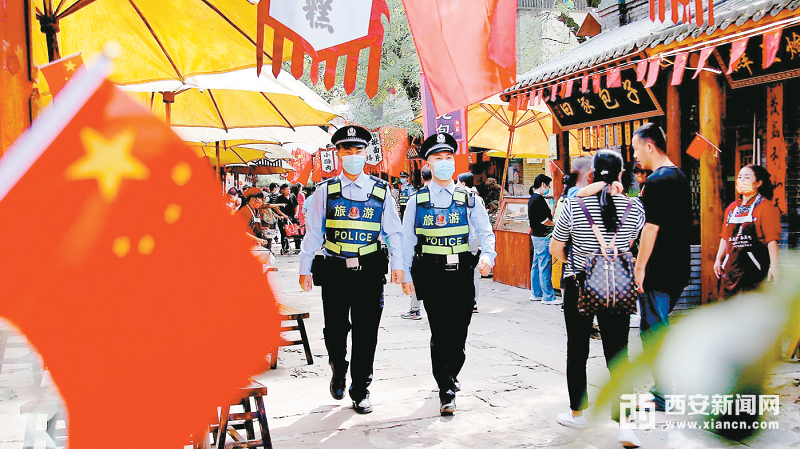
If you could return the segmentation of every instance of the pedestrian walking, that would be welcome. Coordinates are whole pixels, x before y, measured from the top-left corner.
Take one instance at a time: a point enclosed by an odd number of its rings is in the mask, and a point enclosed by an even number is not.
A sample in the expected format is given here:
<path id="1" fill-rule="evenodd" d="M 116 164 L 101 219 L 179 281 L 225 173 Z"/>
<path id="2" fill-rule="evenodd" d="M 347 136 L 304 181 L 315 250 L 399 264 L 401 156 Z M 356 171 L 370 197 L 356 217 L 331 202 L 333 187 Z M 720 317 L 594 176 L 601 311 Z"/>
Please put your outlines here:
<path id="1" fill-rule="evenodd" d="M 366 147 L 371 139 L 370 131 L 357 126 L 346 126 L 335 132 L 331 139 L 338 151 L 343 173 L 319 184 L 315 194 L 308 198 L 307 231 L 299 258 L 300 286 L 305 291 L 312 290 L 312 271 L 314 284 L 322 287 L 325 344 L 328 352 L 332 375 L 329 392 L 334 399 L 341 400 L 344 396 L 347 370 L 349 364 L 351 379 L 349 394 L 356 412 L 360 414 L 370 413 L 373 409 L 368 388 L 373 381 L 373 364 L 384 301 L 383 292 L 389 265 L 388 253 L 381 248 L 380 236 L 387 242 L 391 256 L 391 281 L 399 285 L 403 280 L 402 228 L 393 197 L 389 193 L 389 184 L 379 178 L 363 173 L 366 156 Z M 348 332 L 352 329 L 352 355 L 350 363 L 346 360 Z M 323 255 L 315 257 L 315 252 L 324 245 Z"/>
<path id="2" fill-rule="evenodd" d="M 431 328 L 431 358 L 433 375 L 439 387 L 440 411 L 441 415 L 451 415 L 456 411 L 455 396 L 460 387 L 457 378 L 465 360 L 465 343 L 473 311 L 474 297 L 473 270 L 478 267 L 481 274 L 488 275 L 496 258 L 494 234 L 484 206 L 475 199 L 474 193 L 456 186 L 452 179 L 455 169 L 454 154 L 458 147 L 455 139 L 448 133 L 437 133 L 425 140 L 420 148 L 420 154 L 431 168 L 433 179 L 429 186 L 424 187 L 409 198 L 403 224 L 403 249 L 406 280 L 403 285 L 404 292 L 409 295 L 415 292 L 425 308 Z M 481 253 L 474 255 L 469 251 L 469 236 L 473 231 L 480 241 Z"/>
<path id="3" fill-rule="evenodd" d="M 414 191 L 413 187 L 409 181 L 409 174 L 403 170 L 400 174 L 400 178 L 401 182 L 399 189 L 398 201 L 399 211 L 401 218 L 403 217 L 408 199 Z"/>
<path id="4" fill-rule="evenodd" d="M 284 205 L 282 211 L 285 216 L 279 228 L 281 235 L 281 254 L 289 254 L 291 250 L 289 242 L 289 236 L 293 238 L 295 245 L 295 253 L 300 252 L 300 244 L 301 240 L 298 232 L 291 236 L 287 230 L 287 225 L 299 225 L 299 221 L 296 215 L 298 208 L 297 198 L 291 192 L 291 188 L 289 184 L 283 184 L 280 189 L 280 195 L 275 199 L 275 203 Z"/>
<path id="5" fill-rule="evenodd" d="M 408 312 L 401 314 L 401 318 L 405 319 L 418 320 L 422 320 L 421 311 L 421 304 L 417 297 L 416 291 L 411 295 L 410 304 L 410 308 Z M 428 166 L 424 166 L 420 171 L 423 187 L 427 186 L 431 183 L 432 175 L 430 168 Z M 401 218 L 405 219 L 405 213 Z"/>
<path id="6" fill-rule="evenodd" d="M 773 186 L 766 168 L 752 164 L 742 168 L 737 176 L 736 187 L 739 198 L 728 206 L 725 212 L 720 244 L 713 271 L 720 280 L 719 295 L 721 299 L 726 299 L 738 293 L 757 289 L 763 281 L 777 280 L 779 275 L 778 264 L 778 245 L 782 230 L 779 212 L 773 202 Z"/>
<path id="7" fill-rule="evenodd" d="M 588 424 L 582 413 L 588 406 L 587 381 L 586 369 L 594 317 L 597 317 L 606 363 L 610 371 L 628 362 L 628 341 L 630 314 L 622 310 L 607 308 L 589 314 L 579 310 L 579 300 L 587 275 L 586 260 L 588 255 L 600 253 L 602 246 L 595 233 L 595 228 L 607 243 L 620 252 L 629 251 L 631 243 L 638 235 L 644 225 L 644 211 L 639 200 L 630 200 L 623 194 L 612 195 L 611 184 L 621 178 L 623 163 L 621 155 L 614 150 L 601 150 L 594 156 L 593 165 L 594 179 L 603 183 L 603 189 L 595 195 L 579 198 L 567 199 L 556 223 L 550 248 L 552 255 L 564 263 L 564 316 L 567 333 L 567 366 L 566 373 L 571 411 L 557 415 L 558 424 L 583 430 Z M 638 439 L 631 429 L 620 428 L 618 441 L 626 447 L 640 446 Z M 612 418 L 619 423 L 620 415 L 619 400 L 615 400 L 611 407 Z"/>
<path id="8" fill-rule="evenodd" d="M 663 130 L 653 123 L 646 123 L 634 131 L 632 141 L 634 156 L 643 169 L 653 171 L 647 179 L 647 186 L 641 197 L 646 216 L 646 222 L 641 235 L 634 275 L 640 291 L 640 329 L 644 351 L 655 353 L 659 350 L 658 332 L 669 323 L 669 314 L 678 302 L 681 293 L 688 283 L 690 275 L 691 195 L 689 183 L 684 174 L 666 155 L 666 144 Z M 652 390 L 656 410 L 664 410 L 664 399 L 659 384 L 659 379 L 655 379 L 655 384 Z"/>
<path id="9" fill-rule="evenodd" d="M 530 301 L 540 301 L 544 304 L 557 305 L 562 304 L 564 300 L 556 298 L 552 282 L 552 258 L 549 251 L 550 237 L 554 223 L 552 213 L 545 197 L 550 191 L 551 178 L 541 173 L 534 180 L 531 196 L 528 202 L 528 215 L 534 252 L 531 263 L 530 277 L 531 283 L 531 290 Z"/>

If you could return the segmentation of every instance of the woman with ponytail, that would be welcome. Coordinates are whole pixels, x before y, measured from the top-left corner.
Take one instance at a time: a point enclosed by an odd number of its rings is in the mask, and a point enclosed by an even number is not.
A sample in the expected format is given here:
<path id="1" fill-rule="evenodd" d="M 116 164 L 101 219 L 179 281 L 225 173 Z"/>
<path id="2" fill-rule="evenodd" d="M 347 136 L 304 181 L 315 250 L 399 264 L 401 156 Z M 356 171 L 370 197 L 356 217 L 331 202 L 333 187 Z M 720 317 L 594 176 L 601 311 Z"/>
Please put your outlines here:
<path id="1" fill-rule="evenodd" d="M 713 271 L 720 280 L 719 295 L 721 299 L 726 299 L 738 293 L 755 289 L 765 280 L 778 280 L 778 245 L 782 231 L 779 213 L 773 202 L 773 185 L 766 169 L 758 165 L 751 164 L 742 168 L 737 176 L 736 187 L 738 199 L 728 206 L 725 212 L 720 244 Z"/>
<path id="2" fill-rule="evenodd" d="M 623 162 L 621 155 L 613 150 L 599 150 L 594 156 L 592 177 L 595 182 L 579 191 L 578 196 L 589 195 L 582 198 L 568 198 L 556 222 L 550 246 L 551 254 L 564 263 L 564 315 L 567 332 L 567 366 L 566 370 L 570 407 L 571 411 L 557 415 L 558 424 L 583 430 L 588 424 L 582 413 L 588 405 L 586 366 L 589 354 L 589 344 L 594 315 L 578 312 L 578 301 L 581 286 L 586 277 L 586 256 L 600 252 L 601 247 L 579 202 L 582 201 L 607 243 L 613 241 L 619 251 L 627 251 L 644 226 L 644 211 L 640 202 L 621 193 Z M 627 364 L 630 315 L 614 309 L 603 309 L 596 313 L 607 365 L 614 376 L 614 367 Z M 639 446 L 639 441 L 631 428 L 620 428 L 618 442 L 627 447 Z M 612 419 L 619 422 L 620 409 L 618 399 L 611 404 Z M 624 212 L 628 207 L 629 201 L 633 202 L 628 214 L 624 217 Z M 564 250 L 569 240 L 569 254 Z"/>

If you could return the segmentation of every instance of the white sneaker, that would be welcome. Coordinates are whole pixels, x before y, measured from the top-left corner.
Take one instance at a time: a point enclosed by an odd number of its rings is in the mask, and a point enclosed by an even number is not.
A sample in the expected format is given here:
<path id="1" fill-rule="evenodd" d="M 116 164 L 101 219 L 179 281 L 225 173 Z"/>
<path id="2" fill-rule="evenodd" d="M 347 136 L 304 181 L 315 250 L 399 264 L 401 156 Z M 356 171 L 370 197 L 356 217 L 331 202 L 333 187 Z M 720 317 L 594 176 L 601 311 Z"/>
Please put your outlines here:
<path id="1" fill-rule="evenodd" d="M 542 304 L 555 305 L 559 305 L 563 304 L 563 300 L 558 298 L 556 298 L 552 300 L 542 300 Z"/>
<path id="2" fill-rule="evenodd" d="M 586 428 L 588 424 L 585 418 L 582 416 L 574 417 L 571 411 L 567 411 L 569 412 L 562 413 L 557 416 L 557 422 L 564 426 L 573 428 L 581 430 Z"/>
<path id="3" fill-rule="evenodd" d="M 641 444 L 640 440 L 637 438 L 633 429 L 625 428 L 620 428 L 618 437 L 618 441 L 622 446 L 627 447 L 639 447 Z"/>
<path id="4" fill-rule="evenodd" d="M 529 300 L 534 301 L 542 301 L 542 298 L 540 297 L 536 297 L 531 293 L 529 297 Z"/>

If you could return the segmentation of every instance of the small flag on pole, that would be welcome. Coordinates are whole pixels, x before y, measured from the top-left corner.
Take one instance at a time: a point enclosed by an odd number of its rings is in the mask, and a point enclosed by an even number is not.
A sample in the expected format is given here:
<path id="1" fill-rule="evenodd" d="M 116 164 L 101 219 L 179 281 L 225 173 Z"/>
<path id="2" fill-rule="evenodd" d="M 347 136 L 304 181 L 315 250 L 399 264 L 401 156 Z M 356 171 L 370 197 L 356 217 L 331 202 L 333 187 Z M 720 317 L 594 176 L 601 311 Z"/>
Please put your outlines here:
<path id="1" fill-rule="evenodd" d="M 84 64 L 81 54 L 78 53 L 73 55 L 57 60 L 39 67 L 50 89 L 51 96 L 55 97 L 62 88 L 69 82 L 71 77 L 75 74 L 76 70 Z"/>

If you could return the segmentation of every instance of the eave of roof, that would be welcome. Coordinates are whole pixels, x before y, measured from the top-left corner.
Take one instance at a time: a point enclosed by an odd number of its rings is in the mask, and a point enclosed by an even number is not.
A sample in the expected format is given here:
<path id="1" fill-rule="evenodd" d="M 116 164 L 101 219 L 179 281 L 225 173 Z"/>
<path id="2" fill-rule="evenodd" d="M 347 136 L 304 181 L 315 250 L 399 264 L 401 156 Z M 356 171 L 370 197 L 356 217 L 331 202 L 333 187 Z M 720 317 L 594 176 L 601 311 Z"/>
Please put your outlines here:
<path id="1" fill-rule="evenodd" d="M 715 25 L 709 27 L 706 12 L 703 26 L 698 26 L 693 18 L 690 23 L 673 25 L 670 17 L 663 23 L 646 18 L 618 28 L 602 32 L 588 41 L 518 77 L 518 83 L 502 92 L 501 96 L 507 98 L 510 93 L 526 90 L 590 68 L 611 63 L 637 55 L 645 51 L 653 51 L 660 46 L 701 39 L 703 34 L 709 36 L 726 30 L 732 25 L 742 27 L 749 21 L 757 23 L 768 16 L 774 18 L 784 11 L 796 11 L 800 6 L 800 0 L 726 0 L 721 2 L 717 0 L 714 7 Z"/>

